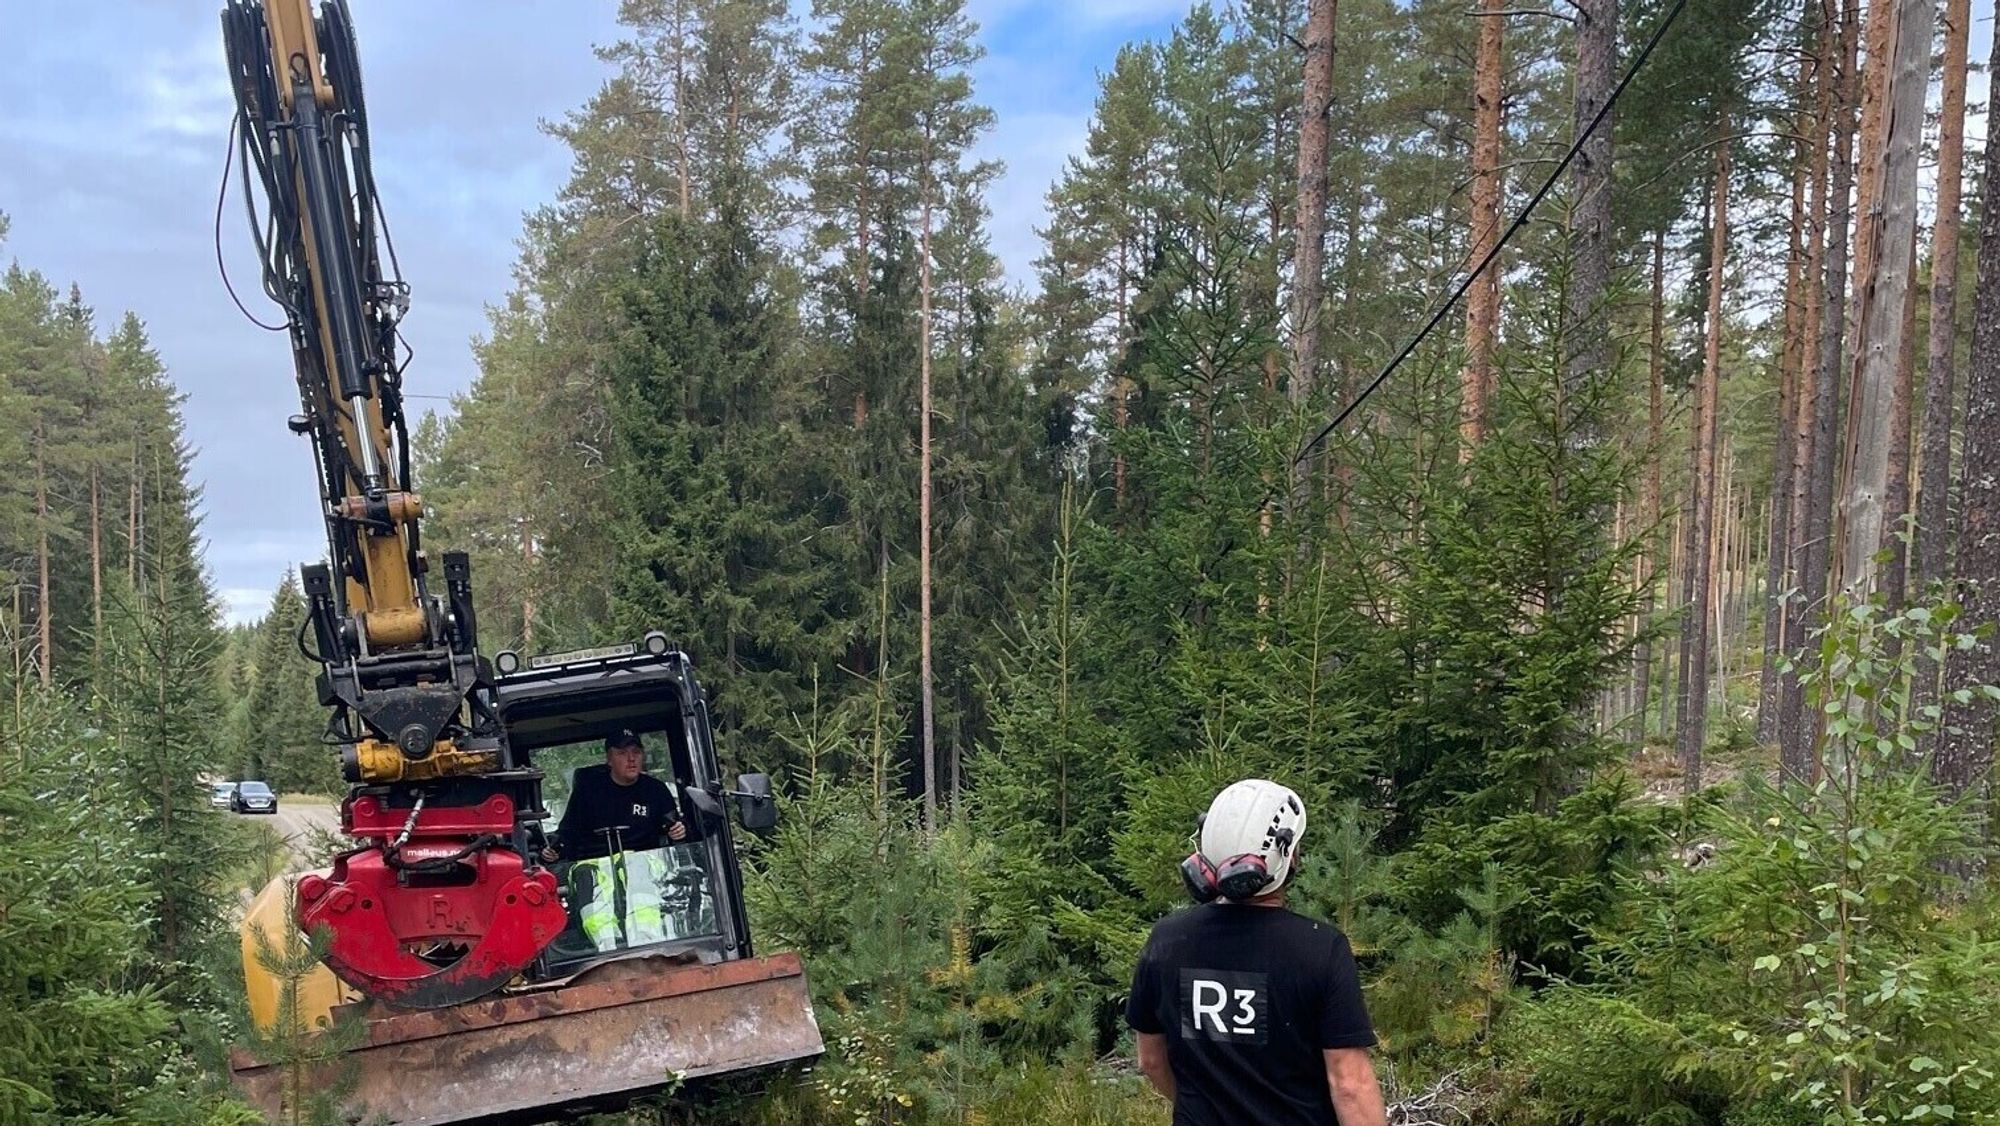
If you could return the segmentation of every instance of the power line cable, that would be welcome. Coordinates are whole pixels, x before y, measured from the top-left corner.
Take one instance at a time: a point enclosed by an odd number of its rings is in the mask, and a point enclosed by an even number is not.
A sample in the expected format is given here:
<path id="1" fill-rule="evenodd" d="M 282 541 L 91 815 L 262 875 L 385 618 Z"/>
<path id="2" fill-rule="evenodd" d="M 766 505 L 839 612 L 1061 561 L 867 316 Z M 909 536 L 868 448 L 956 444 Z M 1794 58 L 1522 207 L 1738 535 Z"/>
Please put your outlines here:
<path id="1" fill-rule="evenodd" d="M 1502 251 L 1529 220 L 1610 113 L 1687 4 L 1687 0 L 1674 0 L 1603 106 L 1574 141 L 1558 165 L 1488 253 L 1435 310 L 1426 323 L 1359 394 L 1300 449 L 1291 464 L 1295 467 L 1302 462 L 1385 382 L 1444 319 L 1473 284 L 1494 264 Z"/>

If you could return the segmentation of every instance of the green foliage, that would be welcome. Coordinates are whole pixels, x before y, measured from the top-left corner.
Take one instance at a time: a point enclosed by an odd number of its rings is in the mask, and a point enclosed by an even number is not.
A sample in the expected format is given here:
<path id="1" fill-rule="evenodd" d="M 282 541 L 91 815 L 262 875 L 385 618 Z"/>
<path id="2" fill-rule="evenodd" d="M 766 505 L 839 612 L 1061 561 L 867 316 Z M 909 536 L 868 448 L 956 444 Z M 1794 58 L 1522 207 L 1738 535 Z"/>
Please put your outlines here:
<path id="1" fill-rule="evenodd" d="M 166 903 L 145 862 L 154 844 L 144 834 L 145 807 L 125 785 L 124 766 L 132 747 L 119 737 L 84 721 L 69 702 L 54 694 L 32 693 L 21 710 L 0 717 L 0 882 L 7 889 L 0 897 L 0 1119 L 33 1123 L 245 1123 L 256 1119 L 216 1097 L 179 1034 L 187 990 L 168 987 L 156 970 L 155 931 Z"/>
<path id="2" fill-rule="evenodd" d="M 1916 650 L 1956 644 L 1952 608 L 1919 606 L 1897 613 L 1859 604 L 1838 617 L 1822 638 L 1819 667 L 1805 677 L 1828 720 L 1825 773 L 1814 785 L 1778 788 L 1756 780 L 1730 805 L 1692 811 L 1715 856 L 1700 867 L 1627 879 L 1629 905 L 1592 948 L 1590 979 L 1556 984 L 1506 1036 L 1511 1061 L 1533 1070 L 1526 1106 L 1536 1122 L 1703 1122 L 1725 1105 L 1747 1109 L 1739 1120 L 1814 1123 L 1980 1121 L 2000 1111 L 1992 1061 L 2000 1056 L 2000 1040 L 1989 1017 L 2000 991 L 1991 896 L 1958 896 L 1952 866 L 1983 848 L 1964 811 L 1946 806 L 1908 750 L 1934 719 L 1909 703 Z M 1558 1049 L 1548 1038 L 1558 1028 L 1567 1039 Z"/>
<path id="3" fill-rule="evenodd" d="M 303 933 L 296 924 L 296 885 L 287 883 L 283 931 L 274 937 L 257 928 L 254 933 L 256 962 L 278 983 L 277 1008 L 271 1030 L 259 1034 L 249 1047 L 259 1061 L 277 1068 L 281 1076 L 280 1119 L 284 1126 L 338 1126 L 346 1121 L 340 1105 L 354 1090 L 357 1063 L 345 1055 L 366 1041 L 366 1028 L 357 1019 L 322 1019 L 309 1025 L 302 1013 L 302 987 L 325 959 L 331 937 L 322 926 L 310 934 Z"/>
<path id="4" fill-rule="evenodd" d="M 250 684 L 240 722 L 232 726 L 241 740 L 236 760 L 241 778 L 265 780 L 275 791 L 334 795 L 345 791 L 338 770 L 338 753 L 326 741 L 327 710 L 319 704 L 315 682 L 319 667 L 300 650 L 300 631 L 306 622 L 307 606 L 293 571 L 287 570 L 266 616 L 256 625 L 254 647 L 243 676 Z"/>

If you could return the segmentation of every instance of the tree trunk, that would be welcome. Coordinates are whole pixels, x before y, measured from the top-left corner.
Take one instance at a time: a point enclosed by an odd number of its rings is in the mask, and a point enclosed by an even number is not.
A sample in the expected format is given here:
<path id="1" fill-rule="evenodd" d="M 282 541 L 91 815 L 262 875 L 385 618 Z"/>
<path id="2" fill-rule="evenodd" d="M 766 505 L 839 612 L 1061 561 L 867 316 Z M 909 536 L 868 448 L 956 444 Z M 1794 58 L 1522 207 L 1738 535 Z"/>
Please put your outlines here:
<path id="1" fill-rule="evenodd" d="M 1469 221 L 1470 248 L 1469 261 L 1476 269 L 1498 245 L 1500 220 L 1500 153 L 1504 0 L 1482 0 L 1479 43 L 1475 69 L 1474 112 L 1475 124 Z M 1495 378 L 1494 357 L 1499 305 L 1499 267 L 1497 261 L 1474 281 L 1468 293 L 1466 366 L 1461 378 L 1461 459 L 1467 458 L 1485 436 Z"/>
<path id="2" fill-rule="evenodd" d="M 1612 179 L 1614 121 L 1609 116 L 1581 147 L 1573 172 L 1574 201 L 1569 236 L 1573 258 L 1567 336 L 1571 350 L 1565 382 L 1572 397 L 1608 364 L 1608 318 L 1604 306 L 1611 279 Z M 1577 57 L 1572 135 L 1581 137 L 1608 100 L 1615 80 L 1617 0 L 1576 0 Z M 1595 440 L 1598 428 L 1586 422 L 1585 440 Z"/>
<path id="3" fill-rule="evenodd" d="M 51 577 L 46 472 L 45 427 L 38 421 L 35 436 L 35 457 L 39 584 L 37 609 L 38 625 L 38 680 L 43 689 L 51 688 L 53 655 L 53 607 L 51 597 Z"/>
<path id="4" fill-rule="evenodd" d="M 1862 142 L 1864 155 L 1876 151 L 1875 137 L 1887 141 L 1876 162 L 1875 189 L 1863 192 L 1879 207 L 1879 217 L 1864 210 L 1856 242 L 1863 248 L 1856 279 L 1857 337 L 1853 399 L 1849 415 L 1849 464 L 1842 506 L 1841 585 L 1855 597 L 1865 597 L 1882 585 L 1875 558 L 1892 533 L 1886 512 L 1898 371 L 1903 351 L 1904 296 L 1910 286 L 1916 219 L 1917 160 L 1921 135 L 1931 33 L 1932 0 L 1880 0 L 1871 14 L 1870 45 L 1893 40 L 1894 56 L 1870 60 L 1869 90 L 1884 85 L 1872 123 L 1873 138 L 1865 127 Z M 1876 23 L 1890 21 L 1878 32 Z"/>
<path id="5" fill-rule="evenodd" d="M 932 375 L 931 352 L 932 327 L 931 298 L 932 275 L 930 246 L 932 214 L 928 143 L 926 139 L 926 174 L 923 191 L 920 256 L 920 493 L 919 500 L 920 550 L 920 719 L 924 790 L 924 828 L 933 831 L 937 828 L 937 767 L 935 749 L 934 689 L 932 656 L 931 447 Z"/>
<path id="6" fill-rule="evenodd" d="M 1890 438 L 1884 496 L 1883 533 L 1886 554 L 1880 584 L 1888 608 L 1900 609 L 1906 600 L 1908 552 L 1906 518 L 1910 510 L 1910 468 L 1917 303 L 1917 262 L 1914 237 L 1907 257 L 1900 336 L 1888 427 Z"/>
<path id="7" fill-rule="evenodd" d="M 90 558 L 92 589 L 93 637 L 93 661 L 96 660 L 97 646 L 103 635 L 102 525 L 100 487 L 100 468 L 93 455 L 89 478 L 90 516 Z"/>
<path id="8" fill-rule="evenodd" d="M 1699 452 L 1695 480 L 1694 577 L 1693 588 L 1696 601 L 1689 616 L 1693 634 L 1692 643 L 1684 647 L 1690 658 L 1683 671 L 1683 694 L 1687 700 L 1686 716 L 1677 735 L 1684 790 L 1690 796 L 1700 788 L 1708 702 L 1708 656 L 1710 620 L 1711 556 L 1716 511 L 1720 353 L 1722 291 L 1725 280 L 1731 163 L 1727 140 L 1717 143 L 1705 351 L 1700 397 Z M 1718 130 L 1718 138 L 1728 137 L 1727 127 Z"/>
<path id="9" fill-rule="evenodd" d="M 693 174 L 687 115 L 688 111 L 686 95 L 686 52 L 688 40 L 685 27 L 687 12 L 687 0 L 678 0 L 674 6 L 673 16 L 674 56 L 674 115 L 676 127 L 676 143 L 679 166 L 679 214 L 684 221 L 692 217 L 692 182 Z"/>
<path id="10" fill-rule="evenodd" d="M 1810 163 L 1803 139 L 1795 149 L 1784 303 L 1778 404 L 1767 556 L 1757 739 L 1763 745 L 1777 740 L 1779 701 L 1779 655 L 1787 610 L 1782 596 L 1790 551 L 1790 511 L 1793 488 L 1796 404 L 1801 392 L 1804 349 L 1805 210 Z M 1798 82 L 1801 98 L 1810 96 L 1809 60 L 1801 58 Z M 1807 111 L 1803 106 L 1797 117 L 1797 129 L 1802 138 L 1810 134 L 1805 122 Z"/>
<path id="11" fill-rule="evenodd" d="M 1946 0 L 1936 219 L 1932 255 L 1932 281 L 1921 446 L 1921 465 L 1913 571 L 1920 590 L 1947 574 L 1949 490 L 1956 348 L 1955 336 L 1970 13 L 1968 0 Z"/>
<path id="12" fill-rule="evenodd" d="M 1856 291 L 1856 310 L 1860 310 L 1860 292 L 1866 280 L 1875 277 L 1878 227 L 1874 224 L 1882 206 L 1881 185 L 1882 156 L 1893 39 L 1894 8 L 1904 0 L 1867 0 L 1865 39 L 1858 62 L 1860 128 L 1855 187 L 1856 205 L 1851 272 Z M 1858 317 L 1852 328 L 1858 334 L 1862 329 Z M 1860 354 L 1860 339 L 1857 335 L 1854 352 Z"/>
<path id="13" fill-rule="evenodd" d="M 1293 366 L 1287 397 L 1295 413 L 1302 412 L 1311 401 L 1316 382 L 1324 282 L 1324 248 L 1328 198 L 1328 147 L 1332 94 L 1337 0 L 1309 0 L 1304 44 L 1303 93 L 1300 122 L 1295 250 L 1291 315 Z M 1293 469 L 1300 481 L 1307 473 L 1302 463 Z"/>
<path id="14" fill-rule="evenodd" d="M 1664 304 L 1664 269 L 1665 229 L 1654 232 L 1652 251 L 1652 284 L 1648 374 L 1648 442 L 1642 489 L 1642 530 L 1647 542 L 1640 558 L 1640 640 L 1635 654 L 1636 744 L 1644 746 L 1647 728 L 1646 718 L 1649 707 L 1653 656 L 1652 625 L 1659 574 L 1658 557 L 1662 546 L 1658 527 L 1661 517 L 1661 491 L 1663 430 Z"/>
<path id="15" fill-rule="evenodd" d="M 138 561 L 141 554 L 140 531 L 140 512 L 141 482 L 139 454 L 139 438 L 135 432 L 133 440 L 128 496 L 127 557 L 128 583 L 135 588 L 138 582 Z"/>
<path id="16" fill-rule="evenodd" d="M 1801 668 L 1812 658 L 1814 630 L 1825 620 L 1835 457 L 1835 421 L 1838 414 L 1852 182 L 1858 0 L 1844 0 L 1837 36 L 1829 20 L 1828 55 L 1836 64 L 1828 70 L 1829 97 L 1823 97 L 1833 141 L 1830 163 L 1830 186 L 1824 215 L 1826 238 L 1815 393 L 1800 578 L 1801 618 L 1792 660 Z M 1818 718 L 1806 709 L 1803 692 L 1794 676 L 1787 679 L 1786 729 L 1793 736 L 1780 755 L 1788 776 L 1805 781 L 1815 774 Z"/>
<path id="17" fill-rule="evenodd" d="M 1970 628 L 2000 620 L 2000 129 L 1988 128 L 1971 349 L 1967 375 L 1964 458 L 1961 474 L 1962 507 L 1954 572 L 1964 604 L 1963 622 Z M 1933 775 L 1955 797 L 1985 792 L 1990 786 L 1996 706 L 1976 689 L 1980 685 L 2000 684 L 2000 643 L 1990 631 L 1980 634 L 1970 649 L 1952 651 L 1947 660 L 1946 683 L 1952 688 L 1970 690 L 1963 701 L 1945 697 L 1944 728 L 1933 763 Z M 2000 67 L 2000 36 L 1996 36 L 1990 66 Z"/>

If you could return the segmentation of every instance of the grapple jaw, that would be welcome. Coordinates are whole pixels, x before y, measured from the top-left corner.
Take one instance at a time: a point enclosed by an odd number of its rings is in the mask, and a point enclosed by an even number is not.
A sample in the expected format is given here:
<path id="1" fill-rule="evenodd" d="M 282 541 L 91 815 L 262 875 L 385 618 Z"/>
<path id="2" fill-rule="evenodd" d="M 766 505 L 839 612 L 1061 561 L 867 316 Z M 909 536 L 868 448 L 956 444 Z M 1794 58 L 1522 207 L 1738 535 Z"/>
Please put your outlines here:
<path id="1" fill-rule="evenodd" d="M 298 883 L 298 922 L 305 932 L 324 927 L 329 936 L 327 964 L 341 978 L 368 997 L 407 1009 L 443 1008 L 487 995 L 522 973 L 565 928 L 566 916 L 552 871 L 527 865 L 511 845 L 516 809 L 508 796 L 495 793 L 476 805 L 390 810 L 372 794 L 350 797 L 342 808 L 346 832 L 370 843 L 335 859 L 330 878 L 306 875 Z"/>

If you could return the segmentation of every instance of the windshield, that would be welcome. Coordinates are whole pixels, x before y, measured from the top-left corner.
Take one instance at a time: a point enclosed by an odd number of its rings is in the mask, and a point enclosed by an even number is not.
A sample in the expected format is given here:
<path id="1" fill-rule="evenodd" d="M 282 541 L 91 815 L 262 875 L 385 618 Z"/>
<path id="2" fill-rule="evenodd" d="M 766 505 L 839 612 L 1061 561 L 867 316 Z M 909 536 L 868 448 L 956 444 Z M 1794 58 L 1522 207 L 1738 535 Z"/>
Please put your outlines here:
<path id="1" fill-rule="evenodd" d="M 247 796 L 269 796 L 271 792 L 267 785 L 262 782 L 251 781 L 240 783 L 239 788 L 240 792 Z"/>
<path id="2" fill-rule="evenodd" d="M 720 933 L 707 867 L 707 852 L 701 845 L 690 842 L 650 850 L 621 852 L 599 858 L 560 862 L 553 866 L 568 907 L 567 927 L 547 951 L 551 962 L 560 963 L 611 952 Z"/>
<path id="3" fill-rule="evenodd" d="M 235 783 L 213 783 L 213 791 L 218 794 L 227 794 L 235 788 Z"/>

